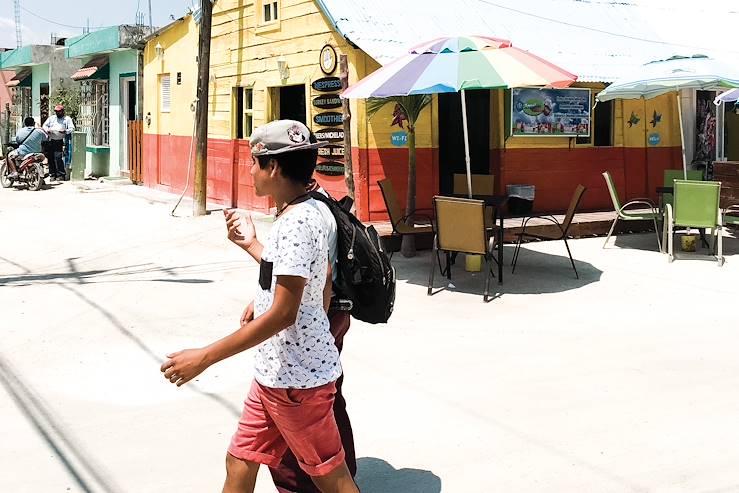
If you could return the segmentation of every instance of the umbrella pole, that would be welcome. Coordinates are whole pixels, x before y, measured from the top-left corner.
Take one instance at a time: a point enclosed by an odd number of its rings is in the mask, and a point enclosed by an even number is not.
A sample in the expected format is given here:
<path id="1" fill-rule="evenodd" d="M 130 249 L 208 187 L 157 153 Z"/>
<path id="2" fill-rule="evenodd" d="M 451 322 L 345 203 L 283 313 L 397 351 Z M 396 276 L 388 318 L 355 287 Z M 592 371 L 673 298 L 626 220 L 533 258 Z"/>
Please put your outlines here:
<path id="1" fill-rule="evenodd" d="M 687 167 L 685 146 L 684 127 L 683 129 L 682 113 L 680 92 L 678 89 L 677 94 L 677 103 L 679 120 L 680 130 L 681 147 L 682 157 L 682 162 L 684 174 L 684 179 L 687 180 Z"/>
<path id="2" fill-rule="evenodd" d="M 468 191 L 468 197 L 472 199 L 471 172 L 471 168 L 469 146 L 468 126 L 467 121 L 467 116 L 466 101 L 465 90 L 461 89 L 461 96 L 462 109 L 463 125 L 464 136 L 465 146 L 465 152 L 466 168 Z"/>

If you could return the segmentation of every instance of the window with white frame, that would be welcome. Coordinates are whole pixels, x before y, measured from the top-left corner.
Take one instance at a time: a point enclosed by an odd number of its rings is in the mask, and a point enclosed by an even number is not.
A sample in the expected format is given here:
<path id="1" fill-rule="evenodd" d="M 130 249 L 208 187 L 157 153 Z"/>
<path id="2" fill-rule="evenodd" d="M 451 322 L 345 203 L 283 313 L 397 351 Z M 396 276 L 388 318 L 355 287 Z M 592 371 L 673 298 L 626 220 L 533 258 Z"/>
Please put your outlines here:
<path id="1" fill-rule="evenodd" d="M 262 24 L 271 23 L 279 20 L 279 1 L 269 0 L 262 0 Z"/>
<path id="2" fill-rule="evenodd" d="M 170 74 L 162 74 L 160 77 L 160 108 L 161 112 L 170 112 L 171 104 L 171 83 Z"/>
<path id="3" fill-rule="evenodd" d="M 234 136 L 238 139 L 247 139 L 251 136 L 253 129 L 253 88 L 237 87 L 234 88 L 235 104 L 234 113 L 235 119 Z"/>
<path id="4" fill-rule="evenodd" d="M 88 144 L 109 146 L 109 82 L 106 80 L 88 80 L 81 81 L 80 92 L 80 106 L 77 123 L 80 130 L 87 132 Z"/>

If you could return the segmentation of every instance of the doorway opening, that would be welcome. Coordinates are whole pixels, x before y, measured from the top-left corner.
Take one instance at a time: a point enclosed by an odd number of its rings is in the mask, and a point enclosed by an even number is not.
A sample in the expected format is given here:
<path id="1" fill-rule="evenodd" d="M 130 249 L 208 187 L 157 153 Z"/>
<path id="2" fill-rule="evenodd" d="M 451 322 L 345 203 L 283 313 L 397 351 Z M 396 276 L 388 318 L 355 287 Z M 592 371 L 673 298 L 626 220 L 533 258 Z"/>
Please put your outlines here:
<path id="1" fill-rule="evenodd" d="M 50 94 L 49 83 L 40 83 L 40 124 L 43 125 L 49 117 L 49 104 Z"/>
<path id="2" fill-rule="evenodd" d="M 453 193 L 453 174 L 458 173 L 466 173 L 465 149 L 461 97 L 461 93 L 444 93 L 438 95 L 439 109 L 439 189 L 441 194 L 446 195 Z M 471 170 L 471 174 L 490 174 L 490 90 L 467 90 L 466 96 L 467 115 Z"/>
<path id="3" fill-rule="evenodd" d="M 294 85 L 292 86 L 284 86 L 279 88 L 279 119 L 289 119 L 299 121 L 307 125 L 306 114 L 305 85 Z"/>

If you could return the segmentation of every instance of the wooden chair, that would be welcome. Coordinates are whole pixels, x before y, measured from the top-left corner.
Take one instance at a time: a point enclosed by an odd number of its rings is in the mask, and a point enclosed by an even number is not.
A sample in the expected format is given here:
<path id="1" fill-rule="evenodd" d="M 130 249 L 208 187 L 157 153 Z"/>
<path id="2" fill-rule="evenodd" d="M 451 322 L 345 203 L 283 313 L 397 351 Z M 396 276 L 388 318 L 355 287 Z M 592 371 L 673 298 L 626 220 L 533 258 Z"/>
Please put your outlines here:
<path id="1" fill-rule="evenodd" d="M 451 253 L 463 253 L 484 256 L 487 271 L 483 296 L 483 301 L 487 303 L 489 296 L 490 277 L 494 277 L 493 266 L 497 261 L 494 256 L 495 236 L 485 225 L 485 201 L 437 196 L 433 199 L 436 218 L 433 248 L 427 295 L 432 295 L 435 269 L 437 262 L 442 275 L 446 274 L 447 279 L 451 281 Z M 442 269 L 439 252 L 444 252 L 446 256 L 446 269 Z"/>
<path id="2" fill-rule="evenodd" d="M 405 222 L 410 216 L 423 217 L 429 223 L 431 222 L 430 218 L 423 216 L 418 216 L 415 211 L 411 211 L 403 215 L 399 204 L 391 181 L 387 178 L 377 182 L 382 194 L 392 226 L 394 236 L 400 236 L 402 241 L 402 236 L 409 235 L 432 234 L 434 228 L 430 225 L 410 226 Z M 389 257 L 392 258 L 392 250 Z"/>
<path id="3" fill-rule="evenodd" d="M 472 191 L 473 195 L 495 195 L 495 179 L 494 175 L 482 174 L 472 174 L 471 179 Z M 462 195 L 466 196 L 468 192 L 467 175 L 455 173 L 453 176 L 453 193 L 456 195 Z M 487 206 L 485 215 L 486 227 L 490 228 L 494 226 L 493 222 L 494 214 L 493 207 Z"/>
<path id="4" fill-rule="evenodd" d="M 495 195 L 495 179 L 494 175 L 480 174 L 472 174 L 471 177 L 472 191 L 473 195 Z M 467 174 L 459 174 L 455 173 L 453 176 L 453 190 L 454 194 L 467 194 L 468 190 L 467 179 Z"/>
<path id="5" fill-rule="evenodd" d="M 512 273 L 514 272 L 519 255 L 523 238 L 529 238 L 541 240 L 563 240 L 565 244 L 572 266 L 578 280 L 579 276 L 567 242 L 568 233 L 575 214 L 586 188 L 582 185 L 579 185 L 574 192 L 565 216 L 563 223 L 561 224 L 552 216 L 541 215 L 527 217 L 524 221 L 522 231 L 517 234 L 518 238 L 512 261 Z M 528 221 L 533 218 L 540 218 L 554 223 L 559 229 L 559 233 L 554 235 L 526 233 L 526 229 Z"/>

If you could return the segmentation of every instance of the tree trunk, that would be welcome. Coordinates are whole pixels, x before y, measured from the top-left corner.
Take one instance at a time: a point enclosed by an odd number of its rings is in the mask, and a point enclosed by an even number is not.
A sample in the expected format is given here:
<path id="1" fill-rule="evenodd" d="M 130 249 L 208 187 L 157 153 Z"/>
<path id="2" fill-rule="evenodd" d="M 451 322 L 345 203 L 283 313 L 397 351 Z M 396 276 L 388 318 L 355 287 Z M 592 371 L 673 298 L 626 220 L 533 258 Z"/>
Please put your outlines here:
<path id="1" fill-rule="evenodd" d="M 414 220 L 416 205 L 416 158 L 415 125 L 409 123 L 408 132 L 408 149 L 409 153 L 408 174 L 407 196 L 405 214 L 408 215 L 406 222 L 410 227 L 414 226 Z M 401 254 L 405 257 L 412 257 L 416 255 L 415 240 L 415 235 L 404 235 L 402 240 L 401 249 Z"/>

